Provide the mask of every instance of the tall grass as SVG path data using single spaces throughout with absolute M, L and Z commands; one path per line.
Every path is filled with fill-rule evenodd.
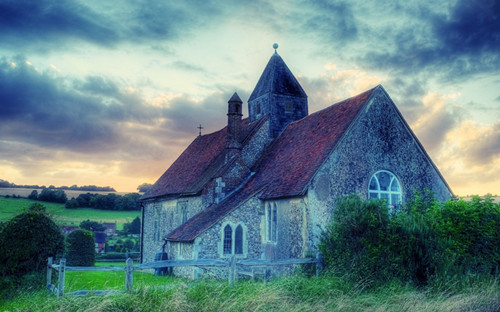
M 229 288 L 227 282 L 210 280 L 190 282 L 171 278 L 166 279 L 168 287 L 160 288 L 144 284 L 138 285 L 129 293 L 106 296 L 64 297 L 58 300 L 52 295 L 42 291 L 20 294 L 13 300 L 0 306 L 0 310 L 15 311 L 184 311 L 282 311 L 290 312 L 299 311 L 500 311 L 500 287 L 497 279 L 476 281 L 468 288 L 450 292 L 450 289 L 441 289 L 431 288 L 419 289 L 396 282 L 379 287 L 367 289 L 362 283 L 351 284 L 342 278 L 330 276 L 308 278 L 301 276 L 291 276 L 266 283 L 262 282 L 239 281 L 234 288 Z

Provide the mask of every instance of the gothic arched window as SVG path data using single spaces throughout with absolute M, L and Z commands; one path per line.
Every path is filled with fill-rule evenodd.
M 232 229 L 230 225 L 226 225 L 226 226 L 224 229 L 223 249 L 223 253 L 226 254 L 232 254 Z
M 243 229 L 241 225 L 238 225 L 235 231 L 235 254 L 243 254 Z
M 399 208 L 402 202 L 402 196 L 400 184 L 395 175 L 390 172 L 385 170 L 381 170 L 376 172 L 371 178 L 369 184 L 368 197 L 373 198 L 384 199 L 389 207 L 393 209 L 395 208 Z

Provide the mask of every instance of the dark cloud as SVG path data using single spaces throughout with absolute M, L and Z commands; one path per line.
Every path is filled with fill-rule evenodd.
M 383 36 L 385 40 L 380 42 L 358 59 L 371 67 L 394 70 L 401 74 L 409 74 L 423 72 L 431 73 L 445 79 L 459 79 L 465 76 L 488 72 L 497 73 L 500 68 L 500 2 L 496 1 L 482 0 L 476 1 L 460 0 L 447 14 L 434 12 L 431 5 L 425 7 L 421 6 L 419 10 L 406 10 L 398 13 L 410 21 L 417 21 L 390 29 L 381 29 L 374 25 L 366 38 L 368 41 L 371 36 L 380 40 Z
M 75 40 L 87 42 L 98 46 L 113 47 L 120 43 L 127 43 L 148 42 L 148 40 L 172 40 L 189 33 L 189 30 L 198 27 L 219 14 L 215 6 L 205 2 L 185 4 L 180 2 L 122 1 L 118 4 L 102 3 L 95 4 L 70 0 L 50 1 L 7 0 L 0 3 L 0 39 L 5 47 L 18 48 L 22 46 L 25 51 L 33 47 L 37 52 L 62 49 L 61 47 L 75 47 Z M 156 43 L 154 47 L 159 47 Z
M 224 92 L 217 92 L 199 101 L 183 95 L 174 98 L 156 99 L 153 106 L 138 90 L 134 90 L 116 80 L 99 76 L 89 76 L 81 80 L 59 76 L 38 71 L 22 57 L 17 57 L 13 62 L 3 59 L 0 63 L 0 96 L 2 100 L 0 104 L 0 141 L 11 143 L 0 150 L 1 158 L 24 163 L 34 159 L 45 158 L 55 160 L 55 156 L 47 152 L 73 154 L 72 158 L 100 155 L 109 155 L 115 160 L 124 160 L 129 162 L 146 161 L 150 159 L 159 161 L 175 157 L 167 151 L 186 146 L 198 134 L 197 125 L 202 124 L 206 133 L 218 130 L 227 123 L 227 102 L 234 91 L 234 87 L 226 86 Z M 24 154 L 23 159 L 14 156 L 19 153 Z
M 358 32 L 357 22 L 352 9 L 352 4 L 342 1 L 315 0 L 301 3 L 301 9 L 308 8 L 312 10 L 302 10 L 302 16 L 295 21 L 306 21 L 298 24 L 301 25 L 300 32 L 315 33 L 321 40 L 326 40 L 330 43 L 334 43 L 338 44 L 356 40 Z
M 8 0 L 0 2 L 0 40 L 5 44 L 10 44 L 17 48 L 21 45 L 26 46 L 43 44 L 47 49 L 54 48 L 58 48 L 62 41 L 70 39 L 79 39 L 100 45 L 108 46 L 116 43 L 119 35 L 114 31 L 108 21 L 104 16 L 93 11 L 89 8 L 74 1 L 40 1 Z

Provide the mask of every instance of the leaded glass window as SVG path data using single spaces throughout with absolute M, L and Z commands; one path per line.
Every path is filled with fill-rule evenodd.
M 224 229 L 223 251 L 224 254 L 232 254 L 232 229 L 230 225 L 226 225 L 226 226 Z
M 238 225 L 235 231 L 235 254 L 243 254 L 243 230 L 241 225 Z
M 375 198 L 382 199 L 386 201 L 388 207 L 392 209 L 396 209 L 400 208 L 402 201 L 402 196 L 400 184 L 395 175 L 388 171 L 382 170 L 375 173 L 371 178 L 369 183 L 368 198 Z

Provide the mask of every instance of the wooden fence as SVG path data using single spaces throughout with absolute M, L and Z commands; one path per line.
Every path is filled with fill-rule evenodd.
M 52 257 L 48 258 L 47 271 L 47 280 L 46 285 L 48 289 L 56 294 L 58 298 L 64 296 L 65 271 L 125 271 L 125 291 L 131 291 L 133 283 L 133 271 L 137 270 L 156 269 L 168 267 L 186 266 L 203 267 L 226 267 L 228 270 L 228 282 L 230 287 L 233 287 L 238 274 L 250 276 L 253 280 L 253 268 L 251 273 L 244 271 L 237 271 L 237 265 L 252 267 L 266 267 L 287 265 L 308 264 L 315 264 L 317 276 L 322 267 L 321 256 L 319 253 L 317 258 L 288 259 L 278 260 L 236 260 L 234 256 L 228 261 L 212 259 L 182 260 L 165 260 L 135 265 L 134 266 L 131 258 L 126 259 L 126 267 L 112 266 L 90 267 L 84 267 L 66 266 L 66 258 L 61 258 L 59 264 L 54 264 Z M 52 284 L 52 279 L 53 271 L 58 272 L 58 286 Z M 86 291 L 78 291 L 71 294 L 82 294 Z M 106 294 L 110 291 L 104 291 Z

